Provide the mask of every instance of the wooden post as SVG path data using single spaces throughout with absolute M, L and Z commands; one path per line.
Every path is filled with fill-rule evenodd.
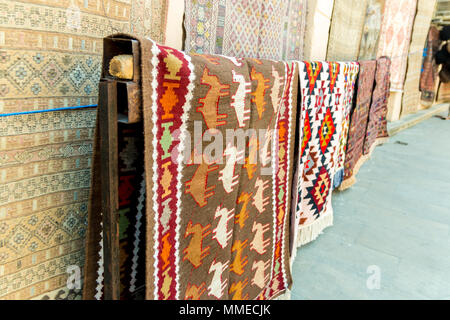
M 101 201 L 102 206 L 103 240 L 104 280 L 103 296 L 105 300 L 120 300 L 120 294 L 119 217 L 118 211 L 119 205 L 119 197 L 118 138 L 118 121 L 128 123 L 136 123 L 142 121 L 142 102 L 140 84 L 140 50 L 138 41 L 130 37 L 104 37 L 102 74 L 99 86 L 98 113 L 99 121 L 101 174 L 101 199 L 94 199 L 94 201 Z M 114 77 L 109 74 L 109 61 L 118 54 L 133 54 L 133 79 L 129 81 Z
M 102 80 L 113 80 L 117 81 L 118 103 L 117 103 L 119 118 L 120 122 L 136 123 L 142 121 L 142 114 L 141 89 L 140 85 L 141 81 L 140 54 L 140 46 L 137 40 L 123 36 L 118 37 L 114 36 L 104 38 L 103 53 Z M 121 55 L 122 54 L 133 55 L 133 80 L 128 80 L 122 79 L 112 76 L 109 72 L 109 65 L 111 60 L 117 55 Z
M 101 81 L 99 87 L 99 97 L 98 114 L 100 126 L 100 144 L 102 203 L 103 238 L 104 260 L 104 300 L 120 300 L 119 244 L 118 207 L 118 143 L 117 104 L 117 85 L 116 81 L 108 81 Z

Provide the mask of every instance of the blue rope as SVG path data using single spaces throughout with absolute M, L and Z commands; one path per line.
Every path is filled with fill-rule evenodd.
M 59 111 L 70 110 L 74 110 L 84 108 L 94 108 L 98 106 L 96 105 L 82 105 L 84 106 L 79 106 L 67 107 L 57 108 L 42 110 L 26 111 L 22 112 L 8 113 L 0 114 L 0 117 L 11 116 L 20 115 L 31 114 L 48 112 Z

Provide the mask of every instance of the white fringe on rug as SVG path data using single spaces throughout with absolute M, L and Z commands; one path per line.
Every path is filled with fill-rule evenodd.
M 386 143 L 389 139 L 389 137 L 384 137 L 382 138 L 377 138 L 374 142 L 370 149 L 368 154 L 366 155 L 362 155 L 355 165 L 354 169 L 353 170 L 353 175 L 349 178 L 345 179 L 337 189 L 337 190 L 342 191 L 349 188 L 350 187 L 354 184 L 356 183 L 357 179 L 356 180 L 356 175 L 361 167 L 366 161 L 370 159 L 375 148 L 379 145 Z
M 342 191 L 349 188 L 350 187 L 357 182 L 356 176 L 359 171 L 361 167 L 369 158 L 369 157 L 362 155 L 355 165 L 354 169 L 353 170 L 353 175 L 349 178 L 345 179 L 341 184 L 337 190 Z
M 291 300 L 291 290 L 287 289 L 286 289 L 285 293 L 282 294 L 274 299 L 272 300 Z
M 333 225 L 333 211 L 332 209 L 325 214 L 320 217 L 312 223 L 306 226 L 299 227 L 297 231 L 297 238 L 294 244 L 289 263 L 291 275 L 292 273 L 292 267 L 294 262 L 296 258 L 297 252 L 300 247 L 308 243 L 313 241 L 321 234 L 322 234 L 324 229 L 328 227 Z
M 370 158 L 373 152 L 376 147 L 385 143 L 389 140 L 389 137 L 380 137 L 382 138 L 377 138 L 372 145 L 370 149 L 368 154 L 365 156 L 368 158 Z
M 332 208 L 329 212 L 320 217 L 312 223 L 308 225 L 304 226 L 300 226 L 298 231 L 296 244 L 298 248 L 299 247 L 313 241 L 322 233 L 325 228 L 333 225 L 333 213 Z

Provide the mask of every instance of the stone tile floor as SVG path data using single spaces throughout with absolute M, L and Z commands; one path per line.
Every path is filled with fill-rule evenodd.
M 358 174 L 356 184 L 343 192 L 336 191 L 333 195 L 334 225 L 324 230 L 317 240 L 298 249 L 297 257 L 293 265 L 293 276 L 294 282 L 291 294 L 291 299 L 450 299 L 450 122 L 433 117 L 390 138 L 389 142 L 376 148 L 371 158 L 362 167 Z M 378 273 L 380 281 L 378 290 L 371 281 Z

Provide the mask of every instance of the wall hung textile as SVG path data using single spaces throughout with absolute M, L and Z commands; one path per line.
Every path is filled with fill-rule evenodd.
M 333 12 L 330 29 L 327 52 L 327 60 L 332 61 L 343 61 L 356 60 L 358 56 L 365 15 L 367 4 L 367 0 L 339 0 L 334 3 Z
M 289 219 L 293 162 L 298 78 L 297 63 L 252 59 L 243 59 L 214 55 L 188 54 L 147 40 L 140 40 L 142 69 L 144 144 L 138 148 L 145 151 L 146 279 L 146 299 L 274 299 L 287 291 L 291 284 L 289 265 Z M 101 272 L 101 258 L 98 254 L 101 240 L 100 212 L 93 201 L 89 216 L 89 232 L 96 235 L 87 242 L 88 266 Z M 212 151 L 206 138 L 202 147 L 202 138 L 211 135 L 216 139 L 238 129 L 249 130 L 242 144 L 236 146 L 233 139 L 224 144 L 219 140 L 220 148 Z M 93 271 L 86 278 L 86 298 L 102 297 L 102 278 Z M 94 166 L 93 199 L 98 189 L 99 167 Z
M 357 90 L 355 106 L 352 112 L 345 158 L 344 175 L 344 180 L 339 189 L 342 190 L 348 188 L 356 182 L 356 174 L 364 161 L 363 152 L 369 113 L 374 85 L 376 65 L 376 61 L 359 61 L 359 72 L 357 86 Z
M 66 268 L 72 265 L 82 268 L 84 260 L 84 239 L 86 231 L 87 203 L 89 193 L 93 130 L 96 114 L 95 110 L 79 110 L 75 111 L 55 112 L 0 117 L 0 243 L 0 299 L 71 299 L 80 298 L 80 290 L 68 290 L 66 284 L 68 274 Z
M 67 267 L 71 265 L 80 267 L 83 273 L 84 257 L 84 244 L 89 186 L 93 131 L 96 111 L 84 109 L 75 111 L 62 111 L 30 115 L 2 116 L 0 134 L 0 170 L 6 172 L 1 184 L 3 197 L 0 204 L 0 258 L 0 299 L 72 299 L 80 297 L 80 290 L 68 290 L 66 286 Z M 160 41 L 164 41 L 167 0 L 91 1 L 71 1 L 39 0 L 27 1 L 3 0 L 0 5 L 0 114 L 94 104 L 97 100 L 103 37 L 118 30 L 144 35 L 150 35 Z
M 385 1 L 383 18 L 379 41 L 378 52 L 377 57 L 383 56 L 387 56 L 391 58 L 391 89 L 402 90 L 404 84 L 406 69 L 409 47 L 416 8 L 417 0 L 400 0 L 396 1 Z
M 173 48 L 181 50 L 183 48 L 184 36 L 184 15 L 185 11 L 184 0 L 165 0 L 168 2 L 167 7 L 167 16 L 165 34 L 165 40 L 164 44 Z
M 421 100 L 429 104 L 434 102 L 436 90 L 436 86 L 438 75 L 438 66 L 435 61 L 434 54 L 439 50 L 440 44 L 439 35 L 439 31 L 435 26 L 431 26 L 428 33 L 424 56 L 421 76 L 420 77 L 420 82 Z
M 285 59 L 301 59 L 303 55 L 303 44 L 306 16 L 307 0 L 270 0 L 266 1 L 256 0 L 241 1 L 237 0 L 215 0 L 205 1 L 185 0 L 185 19 L 186 39 L 184 48 L 186 52 L 195 53 L 220 54 L 238 57 L 248 57 L 280 60 Z
M 382 1 L 378 0 L 368 0 L 367 3 L 366 13 L 364 23 L 359 50 L 358 60 L 366 60 L 375 59 L 377 54 L 378 42 L 381 26 L 382 15 L 383 9 L 383 5 Z
M 343 120 L 344 120 L 345 92 L 344 88 L 349 78 L 344 76 L 344 70 L 349 70 L 351 63 L 325 62 L 305 62 L 299 62 L 299 76 L 301 95 L 300 120 L 298 144 L 298 155 L 293 196 L 292 227 L 291 235 L 294 246 L 299 246 L 314 240 L 322 231 L 326 227 L 332 225 L 333 215 L 331 204 L 331 194 L 338 157 L 338 152 Z
M 352 110 L 355 84 L 359 71 L 359 63 L 355 62 L 350 62 L 343 65 L 344 87 L 344 102 L 342 106 L 343 119 L 342 120 L 339 139 L 339 144 L 338 151 L 336 154 L 337 158 L 335 170 L 335 174 L 333 180 L 333 187 L 335 188 L 339 187 L 342 182 L 344 174 L 344 168 L 348 135 L 349 129 L 350 118 L 350 114 Z
M 388 57 L 381 57 L 377 60 L 377 64 L 375 76 L 375 87 L 372 94 L 372 102 L 370 108 L 366 136 L 364 144 L 364 150 L 363 152 L 366 157 L 370 157 L 371 154 L 376 145 L 384 143 L 388 138 L 387 125 L 387 121 L 386 117 L 387 113 L 387 107 L 390 91 L 390 70 L 391 62 Z
M 435 7 L 435 0 L 418 0 L 417 7 L 417 12 L 414 21 L 408 58 L 407 69 L 402 100 L 402 107 L 401 112 L 402 116 L 408 114 L 417 112 L 419 110 L 420 94 L 419 89 L 420 83 L 420 79 L 423 57 L 423 50 L 429 28 Z
M 304 60 L 325 60 L 326 58 L 328 40 L 334 1 L 335 0 L 309 0 L 308 2 L 306 23 L 307 27 L 305 31 L 304 44 Z
M 0 85 L 0 112 L 14 112 L 71 106 L 95 104 L 98 95 L 97 86 L 100 75 L 102 44 L 102 38 L 113 32 L 130 32 L 140 35 L 151 36 L 161 42 L 164 42 L 164 35 L 167 5 L 165 0 L 136 0 L 107 3 L 71 1 L 35 0 L 26 2 L 13 0 L 4 0 L 1 5 L 2 17 L 0 21 L 1 70 Z

